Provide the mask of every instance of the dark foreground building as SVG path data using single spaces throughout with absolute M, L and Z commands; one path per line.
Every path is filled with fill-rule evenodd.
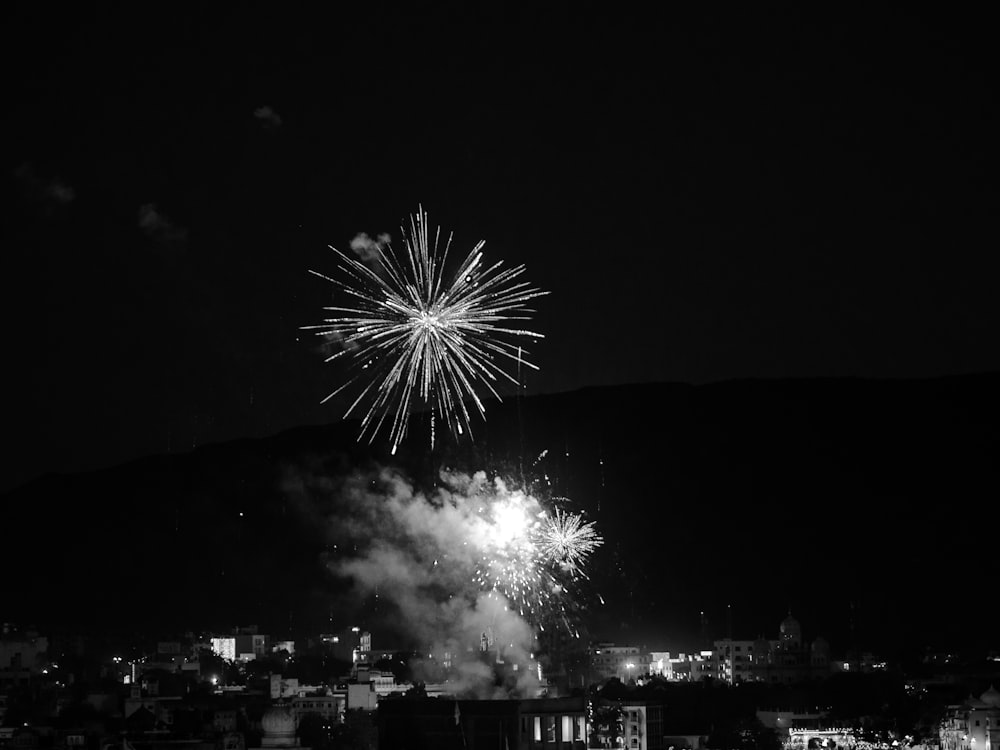
M 412 699 L 408 698 L 385 699 L 378 703 L 378 721 L 379 747 L 397 750 L 572 750 L 586 748 L 588 734 L 586 698 L 578 697 L 528 700 L 455 700 L 439 698 Z

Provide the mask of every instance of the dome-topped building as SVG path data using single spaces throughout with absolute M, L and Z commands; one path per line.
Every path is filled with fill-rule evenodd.
M 988 690 L 981 694 L 979 699 L 986 707 L 1000 708 L 1000 692 L 992 684 Z
M 811 642 L 804 641 L 801 624 L 789 612 L 785 619 L 780 623 L 778 639 L 771 641 L 761 640 L 755 643 L 751 667 L 752 679 L 769 683 L 792 684 L 806 680 L 825 677 L 830 672 L 830 645 L 823 637 L 817 637 Z
M 800 648 L 802 643 L 802 633 L 801 626 L 797 620 L 793 617 L 789 611 L 788 615 L 781 623 L 779 628 L 780 636 L 780 641 L 783 647 L 787 648 L 796 649 Z
M 298 750 L 308 750 L 308 748 L 302 748 L 296 735 L 297 723 L 291 703 L 276 703 L 265 712 L 261 720 L 261 726 L 263 733 L 261 744 L 261 749 L 271 749 L 294 748 Z

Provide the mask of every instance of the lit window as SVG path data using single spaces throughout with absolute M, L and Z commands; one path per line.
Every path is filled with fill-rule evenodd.
M 542 738 L 541 721 L 541 717 L 535 716 L 533 720 L 534 727 L 533 736 L 534 741 L 541 742 Z
M 561 732 L 560 739 L 564 742 L 569 741 L 572 733 L 571 724 L 571 717 L 567 716 L 561 716 Z

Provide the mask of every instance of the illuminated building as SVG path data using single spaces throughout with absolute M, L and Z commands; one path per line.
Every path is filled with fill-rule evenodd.
M 271 652 L 269 635 L 257 634 L 255 626 L 251 628 L 240 628 L 230 635 L 211 637 L 212 651 L 227 661 L 249 661 L 265 656 Z
M 755 649 L 759 650 L 762 645 L 756 640 L 741 640 L 725 639 L 715 641 L 713 653 L 715 672 L 714 677 L 729 684 L 736 684 L 755 680 L 752 670 L 755 657 Z M 771 649 L 765 648 L 765 653 Z
M 235 661 L 236 657 L 236 642 L 234 637 L 212 637 L 211 641 L 213 653 L 228 661 Z
M 715 677 L 718 670 L 714 651 L 706 650 L 690 654 L 680 653 L 673 655 L 669 652 L 650 652 L 649 674 L 661 677 L 667 680 L 680 682 L 699 681 L 707 677 Z
M 696 682 L 713 677 L 715 669 L 714 655 L 712 651 L 708 650 L 703 650 L 696 654 L 693 654 L 690 660 L 690 681 Z
M 950 705 L 947 709 L 939 725 L 939 741 L 941 750 L 968 750 L 969 746 L 968 739 L 968 713 L 964 705 Z
M 964 703 L 950 707 L 940 726 L 939 733 L 941 750 L 1000 750 L 1000 692 L 993 685 L 978 697 L 969 696 Z
M 664 740 L 663 707 L 659 702 L 649 702 L 638 700 L 599 700 L 593 706 L 592 718 L 593 724 L 591 732 L 597 746 L 635 750 L 662 750 L 667 747 Z
M 649 674 L 652 660 L 652 654 L 648 652 L 642 652 L 638 646 L 618 646 L 613 643 L 598 643 L 590 650 L 590 679 L 592 683 L 606 681 L 615 677 L 625 683 L 633 679 Z
M 586 699 L 582 697 L 515 700 L 461 700 L 427 699 L 385 700 L 380 703 L 377 718 L 380 747 L 491 748 L 508 748 L 512 750 L 573 750 L 589 746 L 590 732 Z
M 662 706 L 655 704 L 648 705 L 640 703 L 626 703 L 621 706 L 622 725 L 625 747 L 631 750 L 660 750 L 664 748 L 663 739 Z
M 662 677 L 669 680 L 672 679 L 672 665 L 670 652 L 657 652 L 655 651 L 650 653 L 650 674 Z

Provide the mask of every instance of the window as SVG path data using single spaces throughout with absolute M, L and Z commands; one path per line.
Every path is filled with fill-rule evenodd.
M 546 734 L 545 743 L 556 743 L 556 717 L 552 716 L 545 717 L 546 729 Z
M 585 716 L 577 716 L 575 721 L 573 739 L 574 740 L 586 741 Z
M 566 742 L 570 740 L 572 732 L 571 723 L 571 716 L 561 716 L 561 733 L 560 737 L 561 741 Z

